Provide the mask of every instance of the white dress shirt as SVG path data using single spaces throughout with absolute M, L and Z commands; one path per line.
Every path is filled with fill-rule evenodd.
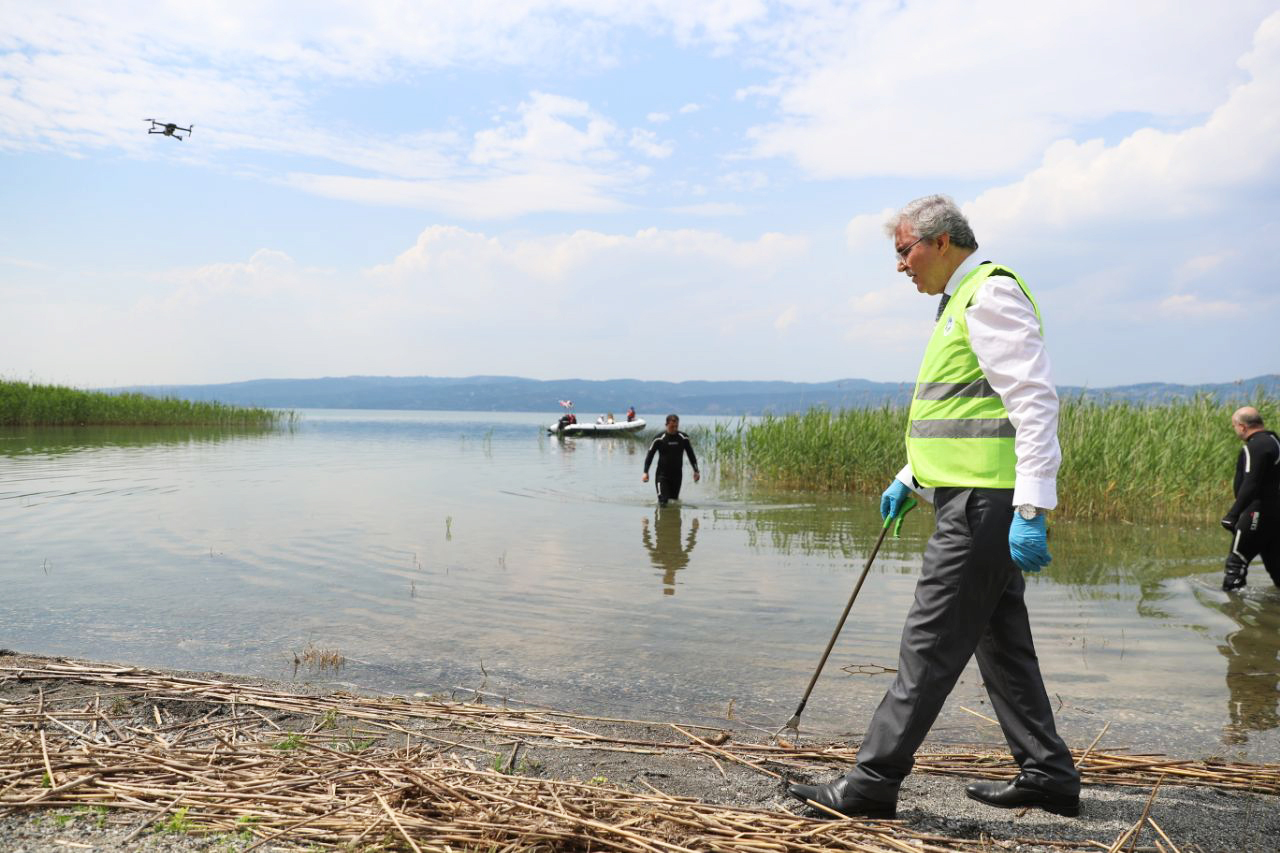
M 1047 511 L 1056 507 L 1056 476 L 1062 460 L 1057 435 L 1059 401 L 1035 310 L 1013 277 L 992 275 L 982 283 L 966 311 L 970 343 L 984 376 L 1001 400 L 1016 431 L 1015 441 L 1016 469 L 1013 505 L 1031 504 Z M 950 296 L 962 279 L 981 262 L 976 252 L 967 257 L 945 285 L 944 292 Z M 911 487 L 912 477 L 909 463 L 896 478 Z M 923 498 L 932 502 L 932 489 L 915 489 Z

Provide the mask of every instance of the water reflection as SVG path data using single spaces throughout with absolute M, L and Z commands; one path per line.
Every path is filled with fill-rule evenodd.
M 31 454 L 40 454 L 52 456 L 88 450 L 117 447 L 134 448 L 162 445 L 215 444 L 223 442 L 248 439 L 261 439 L 295 430 L 294 426 L 270 427 L 116 426 L 87 426 L 83 427 L 0 427 L 0 457 L 19 457 Z
M 820 556 L 855 562 L 864 559 L 877 538 L 881 526 L 877 502 L 865 497 L 820 497 L 791 493 L 769 493 L 758 491 L 750 496 L 756 502 L 737 508 L 713 508 L 711 514 L 714 523 L 734 525 L 745 532 L 748 547 L 755 552 L 810 557 Z M 932 531 L 933 521 L 932 509 L 912 514 L 901 530 L 901 538 L 890 538 L 885 541 L 882 553 L 899 558 L 908 558 L 923 552 L 923 542 Z
M 1168 579 L 1203 574 L 1208 563 L 1221 562 L 1216 526 L 1201 528 L 1186 525 L 1158 526 L 1051 520 L 1049 542 L 1054 561 L 1037 577 L 1074 588 L 1077 596 L 1086 599 L 1139 600 L 1140 608 L 1170 594 L 1164 582 Z M 736 523 L 746 531 L 750 548 L 790 555 L 833 556 L 847 560 L 863 559 L 879 535 L 878 497 L 858 495 L 828 496 L 756 489 L 740 498 L 741 506 L 713 511 L 715 521 Z M 881 553 L 905 559 L 922 558 L 924 542 L 934 531 L 935 520 L 932 507 L 924 503 L 904 521 L 900 538 L 886 538 Z
M 687 536 L 682 537 L 682 520 L 680 506 L 670 505 L 655 510 L 652 529 L 648 517 L 642 518 L 642 542 L 649 555 L 652 564 L 663 572 L 664 595 L 675 595 L 675 574 L 688 566 L 699 528 L 699 518 L 692 517 Z
M 1162 580 L 1205 572 L 1204 561 L 1217 559 L 1220 551 L 1212 528 L 1199 528 L 1187 525 L 1151 526 L 1072 521 L 1056 522 L 1051 520 L 1049 544 L 1054 560 L 1043 574 L 1057 582 L 1081 588 L 1092 587 L 1090 597 L 1114 597 L 1135 584 L 1142 589 L 1141 599 L 1145 601 L 1161 596 Z
M 1250 732 L 1264 732 L 1280 727 L 1280 618 L 1280 600 L 1269 594 L 1258 600 L 1238 593 L 1221 597 L 1215 592 L 1196 590 L 1196 596 L 1203 604 L 1227 616 L 1238 628 L 1227 634 L 1216 648 L 1226 660 L 1226 683 L 1228 690 L 1228 722 L 1223 729 L 1223 742 L 1231 744 L 1242 744 L 1248 742 Z
M 595 457 L 636 456 L 643 445 L 633 434 L 603 437 L 568 437 L 557 434 L 540 436 L 551 441 L 563 452 L 570 453 L 583 449 L 590 451 Z

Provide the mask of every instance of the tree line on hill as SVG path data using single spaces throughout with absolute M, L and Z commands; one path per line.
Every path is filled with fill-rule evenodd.
M 559 411 L 559 400 L 572 400 L 578 412 L 623 412 L 631 405 L 643 414 L 678 412 L 682 414 L 733 415 L 785 414 L 820 407 L 840 409 L 907 405 L 913 384 L 849 379 L 812 383 L 769 381 L 701 381 L 669 382 L 634 380 L 543 380 L 498 376 L 477 376 L 461 378 L 352 376 L 308 379 L 264 379 L 223 384 L 140 386 L 107 390 L 267 408 L 298 408 L 490 411 Z M 1280 398 L 1280 373 L 1229 382 L 1193 385 L 1146 383 L 1098 389 L 1061 385 L 1059 394 L 1094 400 L 1157 403 L 1205 395 L 1222 402 Z

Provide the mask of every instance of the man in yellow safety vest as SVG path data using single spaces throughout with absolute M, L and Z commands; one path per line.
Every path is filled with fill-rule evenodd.
M 1021 772 L 1012 782 L 977 782 L 966 787 L 968 797 L 1001 808 L 1039 807 L 1064 816 L 1078 815 L 1080 782 L 1069 751 L 1058 734 L 1034 649 L 1024 595 L 1024 572 L 1037 572 L 1050 562 L 1044 513 L 1056 506 L 1056 475 L 1062 459 L 1057 439 L 1058 399 L 1050 374 L 1039 309 L 1025 282 L 1009 268 L 977 258 L 978 245 L 968 221 L 950 198 L 935 195 L 912 201 L 885 225 L 895 244 L 898 270 L 909 276 L 919 293 L 940 297 L 938 311 L 913 394 L 906 437 L 907 463 L 881 498 L 883 518 L 898 518 L 913 491 L 936 506 L 936 528 L 927 545 L 920 578 L 902 635 L 898 672 L 869 725 L 852 771 L 825 785 L 790 784 L 791 795 L 854 817 L 894 817 L 900 785 L 913 766 L 915 755 L 969 659 L 974 656 L 1006 739 Z

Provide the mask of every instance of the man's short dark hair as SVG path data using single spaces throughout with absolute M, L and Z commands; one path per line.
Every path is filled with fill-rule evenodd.
M 679 422 L 679 416 L 673 413 L 666 416 L 665 423 Z

